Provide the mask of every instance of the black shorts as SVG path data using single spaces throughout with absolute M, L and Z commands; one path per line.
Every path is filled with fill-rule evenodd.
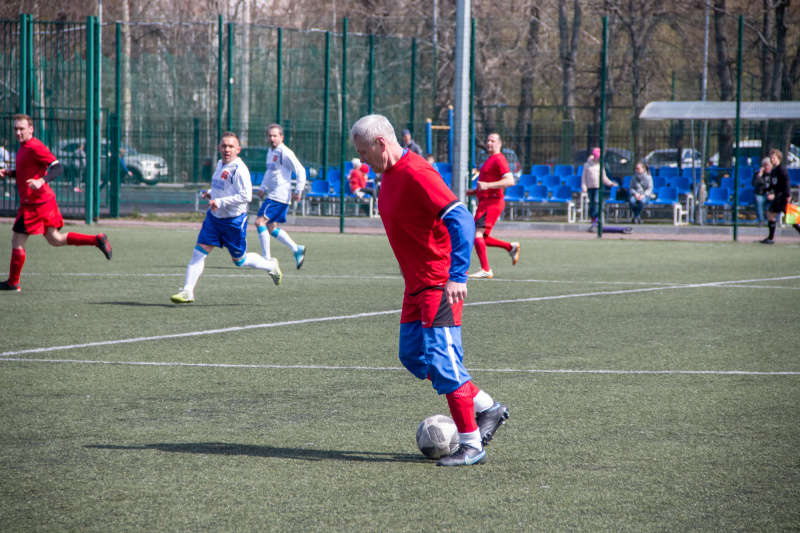
M 784 197 L 780 197 L 776 196 L 774 200 L 772 200 L 769 206 L 768 211 L 775 214 L 784 213 L 788 202 L 788 198 Z

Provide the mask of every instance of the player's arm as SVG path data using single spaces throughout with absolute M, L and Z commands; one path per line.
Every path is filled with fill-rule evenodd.
M 44 186 L 44 184 L 52 181 L 60 176 L 64 173 L 64 168 L 58 160 L 54 160 L 48 167 L 43 178 L 27 180 L 31 189 L 37 190 Z
M 472 247 L 475 237 L 475 224 L 472 216 L 462 202 L 455 200 L 442 209 L 439 215 L 450 235 L 451 243 L 451 257 L 449 277 L 445 290 L 449 303 L 453 304 L 464 299 L 467 293 L 467 273 L 470 263 Z
M 293 152 L 289 151 L 287 154 L 292 166 L 294 172 L 296 176 L 296 184 L 293 198 L 295 201 L 299 200 L 304 190 L 306 181 L 306 173 L 305 169 Z
M 500 189 L 504 189 L 511 186 L 515 185 L 515 179 L 512 173 L 508 172 L 502 176 L 502 177 L 499 181 L 491 182 L 477 181 L 477 190 Z

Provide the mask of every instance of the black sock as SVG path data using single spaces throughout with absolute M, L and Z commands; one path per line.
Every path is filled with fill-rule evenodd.
M 800 224 L 794 224 L 793 226 L 798 233 L 800 233 Z
M 770 221 L 768 222 L 769 234 L 768 239 L 772 240 L 774 237 L 774 235 L 776 227 L 776 222 L 774 221 Z

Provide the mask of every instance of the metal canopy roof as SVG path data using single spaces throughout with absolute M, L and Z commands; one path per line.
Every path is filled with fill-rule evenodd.
M 736 118 L 736 102 L 683 101 L 679 102 L 666 101 L 668 102 L 651 102 L 647 104 L 640 114 L 640 118 L 646 120 L 723 120 Z M 754 121 L 800 119 L 800 102 L 796 101 L 784 102 L 774 102 L 749 101 L 741 103 L 740 119 Z

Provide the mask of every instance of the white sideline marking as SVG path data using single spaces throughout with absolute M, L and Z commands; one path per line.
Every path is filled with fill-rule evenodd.
M 59 346 L 38 348 L 0 353 L 0 360 L 8 356 L 101 346 L 105 346 L 175 338 L 202 336 L 213 334 L 265 328 L 358 318 L 362 318 L 400 313 L 402 310 L 390 310 L 350 315 L 314 318 L 281 322 L 215 329 L 156 336 L 142 337 Z M 800 279 L 800 276 L 785 276 L 787 277 L 753 279 L 749 280 L 737 280 L 681 285 L 673 285 L 624 290 L 584 293 L 482 302 L 476 302 L 464 304 L 466 306 L 489 305 L 543 301 L 583 297 L 629 294 L 677 289 L 713 287 L 768 281 L 774 281 L 792 279 Z
M 5 358 L 1 361 L 90 364 L 144 366 L 193 367 L 266 369 L 337 370 L 350 371 L 357 370 L 380 371 L 405 371 L 402 367 L 333 366 L 323 365 L 284 365 L 250 364 L 194 363 L 168 362 L 105 361 L 99 360 L 51 359 L 16 358 Z M 618 374 L 625 375 L 670 374 L 695 375 L 734 375 L 757 376 L 790 375 L 800 375 L 800 371 L 733 371 L 699 370 L 695 371 L 681 370 L 618 370 L 598 369 L 594 370 L 554 369 L 471 369 L 472 372 L 523 373 L 582 374 Z

